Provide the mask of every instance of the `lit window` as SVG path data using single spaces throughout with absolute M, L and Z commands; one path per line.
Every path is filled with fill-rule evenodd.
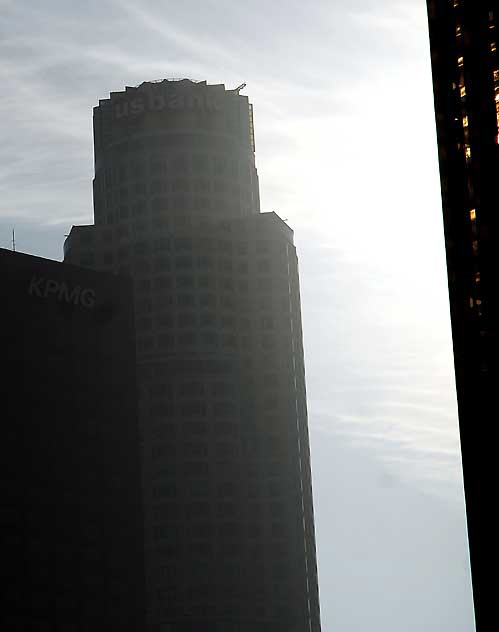
M 459 0 L 453 0 L 453 4 L 454 8 L 458 7 L 459 5 Z
M 491 52 L 492 52 L 496 51 L 496 42 L 491 42 L 490 47 Z
M 474 303 L 473 297 L 472 299 L 470 296 L 469 303 L 471 308 L 473 307 Z
M 456 38 L 460 38 L 462 34 L 461 27 L 459 24 L 457 25 L 456 26 Z
M 480 272 L 478 270 L 475 274 L 475 282 L 478 283 L 480 282 L 481 278 Z
M 473 240 L 472 245 L 474 255 L 475 254 L 477 254 L 478 250 L 478 242 L 477 240 Z
M 465 144 L 465 155 L 466 161 L 469 161 L 471 158 L 471 149 L 469 145 Z
M 471 209 L 470 212 L 470 217 L 471 221 L 475 221 L 476 219 L 476 209 Z
M 463 118 L 462 123 L 463 121 L 463 127 L 468 127 L 469 122 L 468 121 L 468 117 L 466 114 Z
M 459 56 L 457 61 L 458 65 L 458 67 L 463 67 L 464 63 L 464 59 L 463 56 Z
M 460 88 L 460 94 L 461 98 L 464 98 L 466 95 L 466 90 L 464 85 L 461 85 Z
M 482 303 L 483 302 L 479 299 L 476 299 L 475 304 L 477 305 L 481 305 Z

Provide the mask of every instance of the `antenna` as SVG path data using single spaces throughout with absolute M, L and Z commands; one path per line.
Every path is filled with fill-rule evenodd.
M 15 231 L 16 230 L 12 229 L 12 249 L 15 253 L 16 248 L 15 245 Z
M 243 83 L 238 86 L 238 87 L 234 89 L 234 93 L 235 92 L 239 94 L 239 91 L 243 89 L 247 84 L 245 83 Z

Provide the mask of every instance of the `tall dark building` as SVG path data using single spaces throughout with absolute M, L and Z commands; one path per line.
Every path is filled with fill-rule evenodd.
M 145 606 L 143 534 L 133 318 L 131 280 L 0 249 L 1 296 L 2 386 L 2 415 L 0 495 L 1 561 L 2 584 L 0 629 L 10 632 L 85 632 L 111 631 L 142 632 Z
M 94 110 L 95 164 L 94 197 L 95 225 L 73 227 L 65 245 L 65 260 L 102 270 L 129 269 L 134 279 L 141 423 L 143 450 L 149 629 L 156 631 L 319 632 L 320 626 L 297 259 L 291 230 L 275 213 L 260 213 L 257 172 L 255 166 L 252 109 L 246 97 L 221 85 L 165 80 L 114 93 Z
M 491 575 L 495 573 L 496 561 L 495 545 L 497 537 L 493 513 L 493 501 L 498 485 L 496 459 L 497 431 L 497 410 L 499 307 L 499 266 L 497 254 L 499 250 L 499 60 L 497 51 L 499 7 L 497 0 L 428 0 L 429 25 L 448 275 L 460 431 L 473 589 L 477 630 L 481 632 L 494 620 Z

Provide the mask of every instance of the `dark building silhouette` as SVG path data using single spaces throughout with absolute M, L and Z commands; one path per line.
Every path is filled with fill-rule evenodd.
M 141 506 L 133 313 L 130 306 L 132 288 L 129 280 L 0 249 L 1 295 L 1 346 L 3 359 L 2 386 L 2 418 L 0 495 L 1 561 L 2 588 L 0 612 L 0 628 L 5 631 L 40 632 L 140 631 L 144 629 L 143 517 Z
M 275 213 L 260 213 L 257 172 L 255 167 L 252 109 L 246 97 L 221 85 L 165 80 L 114 93 L 94 110 L 95 162 L 94 198 L 95 225 L 73 227 L 65 245 L 65 260 L 102 270 L 130 269 L 134 280 L 143 457 L 149 629 L 154 631 L 317 632 L 320 627 L 297 260 L 292 231 Z
M 497 490 L 496 446 L 497 442 L 497 414 L 499 299 L 499 229 L 499 197 L 498 193 L 499 171 L 499 60 L 497 51 L 499 7 L 497 0 L 428 0 L 429 25 L 446 251 L 462 456 L 476 622 L 478 631 L 488 630 L 489 621 L 494 621 L 492 590 L 489 575 L 494 573 L 496 553 L 492 550 L 497 538 L 493 517 L 493 498 Z

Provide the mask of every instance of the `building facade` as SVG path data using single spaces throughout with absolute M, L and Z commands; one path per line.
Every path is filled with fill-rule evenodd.
M 320 627 L 297 259 L 291 229 L 274 213 L 260 213 L 257 171 L 255 167 L 252 109 L 246 97 L 221 85 L 164 80 L 113 93 L 94 110 L 95 160 L 95 225 L 73 227 L 65 245 L 65 260 L 101 270 L 129 269 L 134 279 L 143 458 L 149 630 L 159 631 L 318 631 Z
M 133 316 L 131 305 L 132 288 L 130 280 L 5 250 L 0 250 L 2 310 L 3 398 L 0 483 L 2 506 L 0 515 L 2 591 L 0 617 L 2 631 L 79 632 L 112 631 L 141 632 L 144 628 L 145 603 L 143 526 Z
M 499 372 L 497 368 L 499 321 L 499 267 L 497 256 L 499 245 L 498 189 L 499 155 L 499 61 L 497 49 L 499 38 L 499 3 L 495 0 L 476 2 L 469 0 L 428 0 L 429 27 L 447 264 L 462 456 L 476 624 L 479 632 L 488 629 L 489 621 L 494 620 L 492 586 L 488 578 L 495 567 L 494 544 L 497 538 L 492 513 L 497 481 L 495 448 L 497 436 L 495 424 L 496 394 Z

